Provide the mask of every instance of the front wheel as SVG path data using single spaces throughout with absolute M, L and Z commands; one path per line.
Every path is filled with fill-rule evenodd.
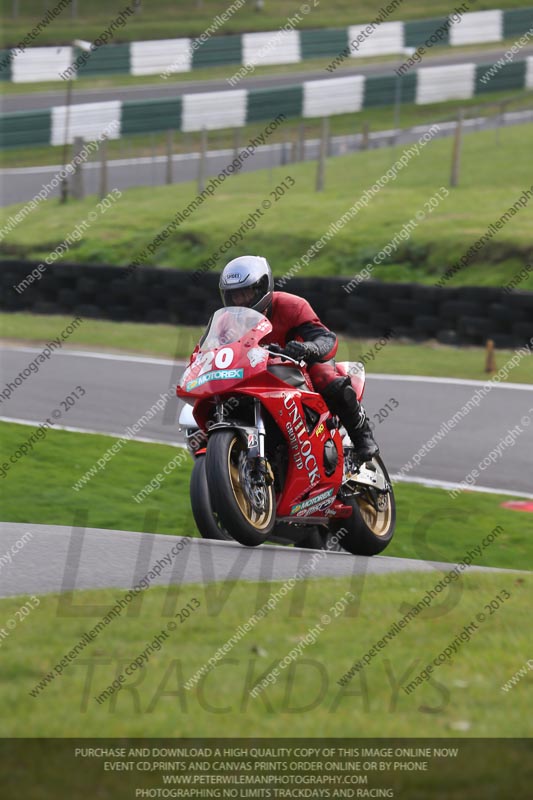
M 352 507 L 352 515 L 336 525 L 337 534 L 340 545 L 354 555 L 372 556 L 381 552 L 388 546 L 394 535 L 396 516 L 396 506 L 394 494 L 388 473 L 384 463 L 380 456 L 375 456 L 372 460 L 374 467 L 382 473 L 390 487 L 386 493 L 379 493 L 370 489 L 364 490 L 357 494 L 345 498 L 342 502 Z
M 191 475 L 190 484 L 190 495 L 192 512 L 195 522 L 200 533 L 203 538 L 230 541 L 234 540 L 223 527 L 218 524 L 218 521 L 212 511 L 211 502 L 208 488 L 206 475 L 205 456 L 201 455 L 196 457 Z
M 262 544 L 270 535 L 274 526 L 276 505 L 273 484 L 268 485 L 266 481 L 258 482 L 253 476 L 246 448 L 237 432 L 230 430 L 212 432 L 208 442 L 206 457 L 206 472 L 212 506 L 217 515 L 219 524 L 236 540 L 245 546 L 256 546 Z

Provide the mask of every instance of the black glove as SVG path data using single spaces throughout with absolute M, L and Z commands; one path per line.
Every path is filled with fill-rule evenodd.
M 320 355 L 320 350 L 317 344 L 313 342 L 307 342 L 289 341 L 284 348 L 285 353 L 290 357 L 300 361 L 312 361 L 318 359 Z

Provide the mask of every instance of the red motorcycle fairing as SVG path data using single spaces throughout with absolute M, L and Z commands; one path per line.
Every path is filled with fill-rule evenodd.
M 195 358 L 185 371 L 176 394 L 186 402 L 194 403 L 193 414 L 200 427 L 205 431 L 213 409 L 213 401 L 222 404 L 235 394 L 257 398 L 276 423 L 286 440 L 289 456 L 289 465 L 283 489 L 277 496 L 276 519 L 300 523 L 310 519 L 315 523 L 332 517 L 345 518 L 351 515 L 352 509 L 341 502 L 336 497 L 343 480 L 344 466 L 342 439 L 337 428 L 328 426 L 331 415 L 321 395 L 310 389 L 310 382 L 303 388 L 291 386 L 268 370 L 270 357 L 267 350 L 259 346 L 261 340 L 273 327 L 267 318 L 251 309 L 230 307 L 217 311 L 213 317 Z M 330 474 L 326 474 L 324 458 L 326 445 L 336 450 L 336 466 Z M 307 422 L 304 405 L 316 413 L 317 419 L 313 425 Z M 276 358 L 275 366 L 282 366 L 283 362 Z

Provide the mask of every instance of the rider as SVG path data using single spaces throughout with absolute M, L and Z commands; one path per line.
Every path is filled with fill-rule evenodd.
M 359 460 L 368 461 L 379 452 L 373 436 L 363 406 L 359 403 L 349 377 L 341 375 L 337 372 L 333 358 L 338 346 L 336 335 L 323 324 L 305 299 L 285 292 L 274 291 L 274 282 L 270 266 L 265 258 L 258 256 L 242 256 L 232 260 L 224 267 L 219 284 L 224 306 L 244 306 L 252 308 L 268 317 L 273 327 L 273 331 L 261 340 L 266 344 L 278 343 L 291 358 L 306 361 L 314 389 L 321 394 L 331 412 L 338 416 L 352 441 Z

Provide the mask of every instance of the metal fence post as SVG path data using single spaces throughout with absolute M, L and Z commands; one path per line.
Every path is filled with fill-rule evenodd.
M 233 135 L 233 160 L 237 159 L 241 150 L 240 142 L 241 128 L 234 128 Z M 241 169 L 243 163 L 235 170 L 233 174 L 237 174 Z
M 168 130 L 166 140 L 167 155 L 166 166 L 166 184 L 173 184 L 173 146 L 174 142 L 173 140 L 174 134 L 174 130 Z
M 299 161 L 305 161 L 305 145 L 306 147 L 305 138 L 305 124 L 302 122 L 300 122 L 299 129 Z
M 73 198 L 77 200 L 83 199 L 84 195 L 84 191 L 82 167 L 82 163 L 74 163 L 71 184 L 71 193 Z M 83 137 L 75 137 L 73 144 L 73 162 L 83 149 Z
M 362 135 L 361 150 L 367 150 L 369 146 L 369 139 L 370 127 L 368 122 L 364 122 L 363 125 Z
M 453 147 L 452 164 L 450 181 L 450 185 L 454 188 L 459 184 L 462 137 L 462 131 L 464 115 L 464 109 L 460 108 L 459 112 L 456 127 Z
M 323 191 L 325 183 L 325 165 L 329 136 L 329 118 L 325 117 L 322 120 L 322 124 L 320 149 L 317 167 L 316 182 L 316 191 Z
M 205 187 L 206 163 L 206 158 L 208 143 L 208 136 L 206 128 L 203 126 L 201 133 L 201 140 L 198 169 L 198 192 L 201 193 Z
M 103 136 L 100 146 L 100 161 L 101 165 L 100 172 L 100 179 L 99 196 L 101 200 L 107 195 L 108 175 L 107 167 L 108 168 L 107 160 L 108 150 L 108 141 L 106 136 Z

